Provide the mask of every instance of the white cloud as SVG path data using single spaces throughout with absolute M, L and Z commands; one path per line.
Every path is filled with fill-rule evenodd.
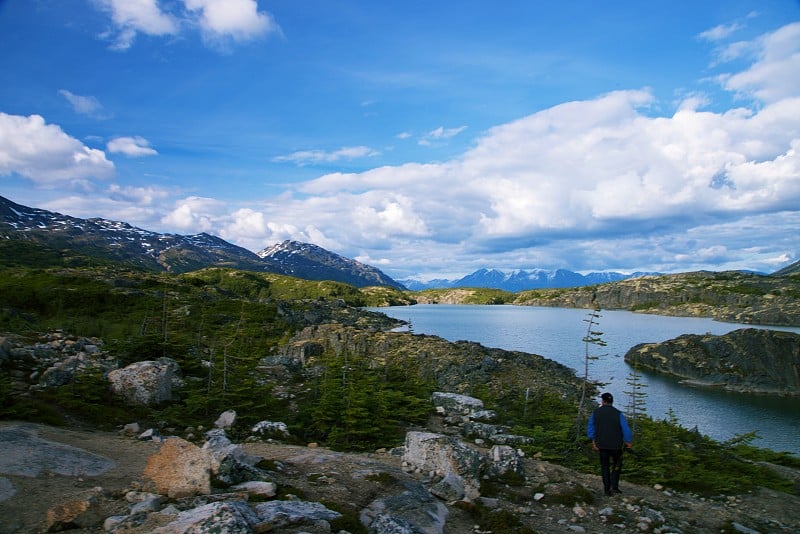
M 425 251 L 435 251 L 437 264 L 445 256 L 460 264 L 480 267 L 505 261 L 515 266 L 536 267 L 535 262 L 566 267 L 611 268 L 651 266 L 653 270 L 674 270 L 676 265 L 726 265 L 756 269 L 758 258 L 774 257 L 784 252 L 793 239 L 788 234 L 775 241 L 776 250 L 752 251 L 749 244 L 758 230 L 750 229 L 732 246 L 727 221 L 758 220 L 759 228 L 769 228 L 769 214 L 795 210 L 800 206 L 800 96 L 796 87 L 787 94 L 750 109 L 742 107 L 722 112 L 701 111 L 707 97 L 690 96 L 669 116 L 654 116 L 651 109 L 656 103 L 650 90 L 618 91 L 589 100 L 564 103 L 487 131 L 464 155 L 449 162 L 382 167 L 359 173 L 332 173 L 302 184 L 297 190 L 307 196 L 265 209 L 270 221 L 303 220 L 323 229 L 346 250 L 391 248 L 398 263 L 426 265 Z M 784 58 L 771 43 L 787 39 L 790 32 L 782 39 L 763 38 L 763 58 Z M 785 85 L 785 80 L 760 79 L 764 91 Z M 633 246 L 633 252 L 623 260 L 619 251 Z
M 113 139 L 108 142 L 107 147 L 108 151 L 112 153 L 120 153 L 130 157 L 142 157 L 146 156 L 157 155 L 158 153 L 155 149 L 151 148 L 149 142 L 142 137 L 138 136 L 132 137 L 118 137 Z
M 112 49 L 124 51 L 130 49 L 138 32 L 154 36 L 172 35 L 177 34 L 180 28 L 179 21 L 172 15 L 161 10 L 157 0 L 97 0 L 102 9 L 108 12 L 114 25 L 114 29 L 105 36 L 114 39 Z
M 389 198 L 382 198 L 383 194 L 377 195 L 371 194 L 349 199 L 354 203 L 353 218 L 352 222 L 359 230 L 361 235 L 365 237 L 370 241 L 407 236 L 426 236 L 429 231 L 423 219 L 415 210 L 412 199 L 402 194 L 396 194 Z
M 119 202 L 127 202 L 143 206 L 153 206 L 168 199 L 170 192 L 166 189 L 156 186 L 139 187 L 131 186 L 121 186 L 117 184 L 112 184 L 107 188 L 106 193 L 111 200 Z
M 348 160 L 379 156 L 380 152 L 365 146 L 356 146 L 352 147 L 346 147 L 333 151 L 314 150 L 298 151 L 285 156 L 280 156 L 273 159 L 276 162 L 291 162 L 302 165 L 325 163 L 330 163 L 346 159 Z
M 699 268 L 779 268 L 779 259 L 798 257 L 797 230 L 800 225 L 800 84 L 796 83 L 800 68 L 792 70 L 800 41 L 800 32 L 794 23 L 741 47 L 759 51 L 751 66 L 726 78 L 729 91 L 748 92 L 757 102 L 724 111 L 702 111 L 711 97 L 690 96 L 675 106 L 675 112 L 656 114 L 659 104 L 650 90 L 617 91 L 590 99 L 564 103 L 488 130 L 462 156 L 440 163 L 409 163 L 354 173 L 331 173 L 295 186 L 295 193 L 238 206 L 192 196 L 178 201 L 162 223 L 187 232 L 208 231 L 254 251 L 288 238 L 309 241 L 351 257 L 388 259 L 395 271 L 423 272 L 436 264 L 441 272 L 467 271 L 482 267 L 680 270 Z M 378 154 L 363 145 L 331 151 L 301 151 L 275 159 L 302 164 L 335 162 Z M 439 128 L 428 133 L 431 139 L 445 139 L 464 130 Z M 764 75 L 778 66 L 788 69 L 774 76 Z M 0 148 L 10 142 L 0 135 Z M 9 165 L 0 158 L 0 172 Z
M 38 115 L 23 116 L 11 115 L 0 112 L 0 175 L 16 173 L 40 185 L 81 182 L 90 178 L 106 179 L 114 175 L 114 166 L 102 150 L 91 148 L 65 133 L 59 126 L 45 123 L 44 118 Z
M 192 233 L 208 232 L 217 233 L 215 230 L 227 216 L 225 203 L 211 198 L 192 196 L 177 201 L 172 210 L 162 217 L 160 222 L 174 230 Z
M 748 45 L 754 49 L 758 57 L 756 62 L 743 72 L 725 75 L 721 79 L 725 89 L 754 97 L 763 102 L 770 103 L 800 94 L 800 21 L 785 26 L 756 40 Z
M 84 115 L 95 118 L 106 118 L 104 111 L 103 106 L 98 99 L 92 96 L 83 96 L 75 94 L 62 88 L 59 92 L 70 104 L 75 112 Z
M 734 33 L 742 29 L 744 27 L 739 23 L 732 23 L 730 24 L 722 24 L 714 27 L 699 34 L 698 37 L 701 39 L 713 42 L 720 41 L 728 37 Z
M 216 46 L 223 40 L 228 39 L 239 42 L 245 41 L 280 31 L 279 27 L 268 12 L 259 11 L 256 0 L 183 0 L 182 6 L 175 3 L 160 3 L 156 0 L 95 0 L 96 4 L 111 17 L 112 28 L 100 36 L 112 41 L 111 49 L 119 51 L 126 51 L 131 47 L 139 33 L 154 36 L 177 36 L 183 28 L 199 28 L 205 39 Z M 164 4 L 170 7 L 171 12 L 161 8 Z
M 421 146 L 429 146 L 438 141 L 449 139 L 456 136 L 467 128 L 466 126 L 462 126 L 454 128 L 445 128 L 441 126 L 425 134 L 418 142 Z
M 204 34 L 212 38 L 229 37 L 239 41 L 248 40 L 278 31 L 278 27 L 268 12 L 258 11 L 258 3 L 254 0 L 184 0 L 187 11 L 199 13 L 199 24 Z

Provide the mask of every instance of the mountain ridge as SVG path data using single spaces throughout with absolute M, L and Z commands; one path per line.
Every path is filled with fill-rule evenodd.
M 310 280 L 330 280 L 347 283 L 359 287 L 383 285 L 404 290 L 401 285 L 376 268 L 344 257 L 311 244 L 288 241 L 263 250 L 279 247 L 283 254 L 262 256 L 207 233 L 187 235 L 154 232 L 136 227 L 124 222 L 98 218 L 82 219 L 59 213 L 20 205 L 0 195 L 0 238 L 28 241 L 58 249 L 68 249 L 88 257 L 107 259 L 149 270 L 183 273 L 210 267 L 222 267 L 303 277 Z
M 645 276 L 662 274 L 654 272 L 638 272 L 627 274 L 616 272 L 592 272 L 585 275 L 566 269 L 547 270 L 543 269 L 519 269 L 507 270 L 482 268 L 457 280 L 437 279 L 426 282 L 413 279 L 404 279 L 399 281 L 410 290 L 418 291 L 426 289 L 443 289 L 461 287 L 490 288 L 512 292 L 516 292 L 534 289 L 565 288 L 586 286 L 618 281 Z
M 281 274 L 312 280 L 327 279 L 332 276 L 337 276 L 336 280 L 360 287 L 373 285 L 378 286 L 387 286 L 402 290 L 406 289 L 403 285 L 390 278 L 379 270 L 353 259 L 345 258 L 316 245 L 289 240 L 284 241 L 261 250 L 256 255 Z

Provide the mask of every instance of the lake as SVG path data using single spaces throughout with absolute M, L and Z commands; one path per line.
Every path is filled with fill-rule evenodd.
M 465 340 L 478 342 L 485 346 L 538 354 L 573 368 L 582 377 L 585 351 L 582 340 L 586 333 L 589 310 L 505 305 L 499 306 L 463 305 L 416 305 L 370 309 L 411 323 L 414 333 L 435 335 L 451 341 Z M 759 434 L 753 445 L 800 454 L 800 398 L 794 398 L 736 393 L 688 386 L 661 375 L 640 372 L 640 380 L 644 387 L 647 414 L 657 419 L 664 419 L 671 409 L 683 428 L 694 428 L 716 440 L 723 441 L 754 430 Z M 683 334 L 723 334 L 739 328 L 768 328 L 800 333 L 800 327 L 766 327 L 720 322 L 704 318 L 669 317 L 628 312 L 602 310 L 596 330 L 603 332 L 604 347 L 590 346 L 590 353 L 602 357 L 590 366 L 590 379 L 608 384 L 603 389 L 614 393 L 616 407 L 625 410 L 630 400 L 624 392 L 631 390 L 626 381 L 632 369 L 622 358 L 628 349 L 639 343 L 665 341 Z

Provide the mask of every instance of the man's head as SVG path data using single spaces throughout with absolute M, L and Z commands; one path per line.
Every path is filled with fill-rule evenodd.
M 601 399 L 603 404 L 612 405 L 613 403 L 613 395 L 610 393 L 606 392 L 601 395 Z

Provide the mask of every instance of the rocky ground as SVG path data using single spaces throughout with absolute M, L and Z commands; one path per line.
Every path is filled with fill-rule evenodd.
M 511 532 L 496 519 L 506 514 L 519 518 L 523 525 L 539 533 L 578 532 L 594 533 L 636 531 L 647 532 L 800 532 L 800 498 L 757 488 L 744 495 L 705 499 L 660 488 L 649 488 L 622 482 L 623 495 L 603 497 L 598 476 L 582 474 L 537 459 L 525 458 L 526 479 L 523 485 L 496 489 L 495 497 L 481 497 L 474 503 L 447 503 L 447 517 L 443 533 Z M 1 422 L 0 427 L 0 533 L 40 532 L 45 528 L 49 510 L 67 501 L 78 499 L 100 486 L 103 490 L 103 513 L 109 516 L 121 513 L 130 505 L 122 498 L 128 490 L 141 488 L 142 473 L 149 457 L 158 451 L 160 444 L 114 433 L 54 428 L 36 424 Z M 365 454 L 338 453 L 324 448 L 264 443 L 242 444 L 249 453 L 258 455 L 272 463 L 280 498 L 296 497 L 335 506 L 355 519 L 367 505 L 426 483 L 426 474 L 407 472 L 400 457 L 388 451 Z M 494 520 L 495 527 L 476 528 L 481 513 L 484 520 Z M 101 527 L 74 532 L 101 532 Z M 281 530 L 285 532 L 300 532 L 304 530 Z

